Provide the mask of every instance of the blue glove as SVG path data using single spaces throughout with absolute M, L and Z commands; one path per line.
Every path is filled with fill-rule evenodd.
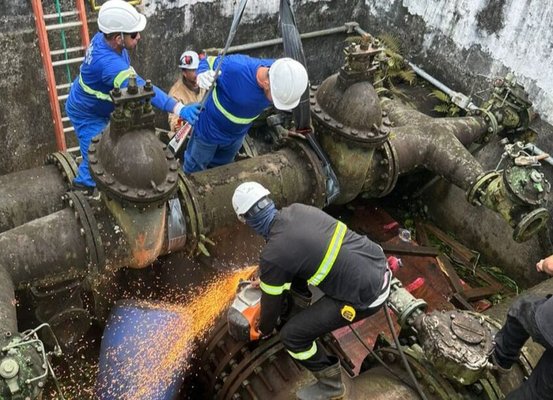
M 184 106 L 180 109 L 179 113 L 179 117 L 186 121 L 191 125 L 195 124 L 198 118 L 200 111 L 200 103 L 193 103 L 186 106 Z

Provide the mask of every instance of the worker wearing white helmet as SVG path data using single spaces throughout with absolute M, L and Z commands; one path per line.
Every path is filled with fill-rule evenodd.
M 187 50 L 180 55 L 178 66 L 181 72 L 179 77 L 175 82 L 169 91 L 169 95 L 184 104 L 196 103 L 201 101 L 206 91 L 200 88 L 197 83 L 197 76 L 196 72 L 200 61 L 199 56 L 195 51 Z M 169 137 L 172 137 L 177 130 L 182 126 L 182 118 L 176 114 L 170 113 L 168 119 L 170 127 L 170 132 Z
M 262 293 L 258 324 L 250 335 L 251 339 L 268 337 L 278 330 L 280 341 L 293 359 L 313 373 L 317 380 L 314 384 L 300 388 L 296 393 L 296 398 L 302 400 L 346 398 L 339 360 L 326 352 L 319 339 L 323 335 L 375 314 L 389 297 L 392 275 L 382 248 L 367 238 L 352 231 L 343 223 L 317 208 L 299 203 L 292 204 L 279 210 L 270 197 L 270 191 L 258 182 L 243 182 L 236 188 L 232 197 L 232 206 L 239 219 L 267 241 L 259 256 L 258 283 Z M 283 318 L 284 304 L 290 304 L 290 300 L 300 312 Z M 324 295 L 311 305 L 311 293 L 308 284 L 315 287 Z
M 198 69 L 198 83 L 200 87 L 207 90 L 217 80 L 211 95 L 206 101 L 205 110 L 199 118 L 185 154 L 184 172 L 190 173 L 226 164 L 232 161 L 240 148 L 243 140 L 253 122 L 263 110 L 272 104 L 279 110 L 290 111 L 298 105 L 302 94 L 307 90 L 308 78 L 307 71 L 301 63 L 290 58 L 282 58 L 277 60 L 252 58 L 244 55 L 230 55 L 225 57 L 222 63 L 220 76 L 215 79 L 215 71 L 221 59 L 220 57 L 208 57 L 200 62 Z
M 87 50 L 78 76 L 72 85 L 66 104 L 66 112 L 75 130 L 80 146 L 82 160 L 72 187 L 90 194 L 94 191 L 95 183 L 88 170 L 88 148 L 92 138 L 102 132 L 108 125 L 110 114 L 115 109 L 108 92 L 117 87 L 126 87 L 131 74 L 135 74 L 139 85 L 146 83 L 135 71 L 131 65 L 128 51 L 136 47 L 141 38 L 141 32 L 146 28 L 147 18 L 124 0 L 108 0 L 102 6 L 98 15 L 98 26 L 100 31 L 93 37 Z M 199 104 L 184 105 L 154 86 L 155 95 L 152 100 L 152 105 L 159 109 L 176 114 L 191 123 L 195 122 L 199 113 Z

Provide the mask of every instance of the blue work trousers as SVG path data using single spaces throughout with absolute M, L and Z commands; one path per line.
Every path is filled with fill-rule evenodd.
M 82 160 L 78 168 L 77 175 L 73 182 L 88 187 L 95 187 L 96 185 L 89 172 L 88 157 L 88 149 L 92 138 L 100 134 L 107 126 L 109 122 L 109 118 L 94 116 L 88 116 L 84 117 L 77 112 L 74 112 L 70 107 L 66 107 L 66 112 L 75 130 L 79 143 Z
M 227 164 L 233 161 L 241 146 L 244 138 L 243 136 L 228 144 L 214 144 L 206 142 L 198 138 L 196 134 L 193 134 L 187 146 L 184 158 L 184 172 L 188 174 Z

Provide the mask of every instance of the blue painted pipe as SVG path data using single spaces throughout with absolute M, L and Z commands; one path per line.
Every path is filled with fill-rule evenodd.
M 182 329 L 182 316 L 164 308 L 162 303 L 157 303 L 134 300 L 120 300 L 113 307 L 105 329 L 101 344 L 98 375 L 95 389 L 97 398 L 101 400 L 118 400 L 123 399 L 144 400 L 168 400 L 175 399 L 183 382 L 183 367 L 186 355 L 183 348 L 178 356 L 179 362 L 170 364 L 175 369 L 171 372 L 163 360 L 167 355 L 168 347 L 173 341 L 175 328 Z

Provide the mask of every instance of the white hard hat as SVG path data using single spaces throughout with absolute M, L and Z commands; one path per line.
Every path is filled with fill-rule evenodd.
M 179 61 L 179 68 L 184 69 L 197 69 L 199 64 L 199 56 L 196 52 L 192 51 L 186 51 L 181 54 Z
M 297 106 L 303 93 L 305 92 L 308 82 L 308 76 L 305 67 L 299 62 L 290 58 L 282 58 L 277 60 L 270 66 L 269 73 L 270 88 L 273 101 L 275 107 L 280 110 L 291 110 Z
M 235 190 L 232 199 L 232 203 L 234 210 L 239 217 L 244 214 L 261 199 L 270 194 L 269 190 L 264 187 L 260 184 L 256 182 L 246 182 L 239 185 Z
M 105 34 L 115 33 L 117 32 L 128 33 L 139 32 L 143 31 L 146 25 L 146 17 L 138 12 L 132 5 L 123 0 L 108 0 L 100 8 L 97 21 L 98 23 L 99 30 Z

